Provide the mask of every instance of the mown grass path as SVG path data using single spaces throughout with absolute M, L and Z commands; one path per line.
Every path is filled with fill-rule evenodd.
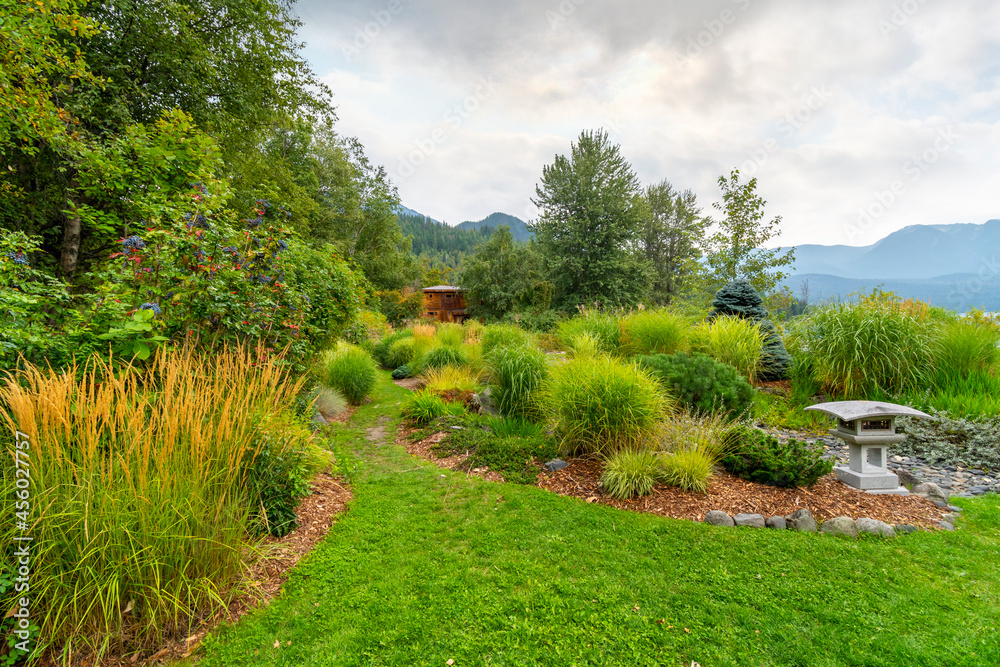
M 371 404 L 361 407 L 333 444 L 354 488 L 354 502 L 326 539 L 295 571 L 280 598 L 233 627 L 223 628 L 208 640 L 200 665 L 448 665 L 628 665 L 810 665 L 1000 665 L 1000 503 L 995 495 L 963 503 L 966 510 L 959 532 L 909 535 L 893 540 L 849 540 L 772 530 L 728 529 L 625 512 L 528 487 L 490 483 L 414 460 L 392 441 L 399 422 L 397 405 L 407 394 L 383 377 Z

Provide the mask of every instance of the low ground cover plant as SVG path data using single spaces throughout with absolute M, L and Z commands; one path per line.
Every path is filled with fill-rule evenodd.
M 730 434 L 733 450 L 721 460 L 722 465 L 731 473 L 749 481 L 780 487 L 810 487 L 821 477 L 832 472 L 834 461 L 822 457 L 822 449 L 794 439 L 782 442 L 776 437 L 752 427 L 742 426 Z
M 367 397 L 377 382 L 378 370 L 375 362 L 367 352 L 359 347 L 345 343 L 339 343 L 337 347 L 327 352 L 321 357 L 317 374 L 321 383 L 340 392 L 353 405 L 358 405 Z
M 895 455 L 919 457 L 937 465 L 953 465 L 1000 470 L 1000 418 L 975 420 L 953 417 L 944 412 L 931 409 L 931 419 L 900 418 L 897 422 L 897 431 L 907 436 L 902 442 L 890 446 L 890 452 Z
M 638 362 L 660 381 L 681 406 L 693 412 L 703 414 L 720 413 L 732 418 L 739 418 L 747 415 L 753 405 L 754 389 L 732 366 L 718 362 L 704 354 L 679 352 L 671 355 L 663 354 L 638 357 Z
M 30 445 L 33 554 L 31 580 L 32 618 L 38 626 L 37 648 L 62 647 L 64 656 L 159 647 L 169 638 L 185 638 L 198 620 L 226 609 L 233 596 L 247 590 L 246 569 L 257 556 L 248 539 L 268 515 L 287 525 L 288 516 L 278 517 L 301 493 L 307 433 L 286 416 L 304 382 L 287 377 L 287 368 L 239 348 L 201 357 L 178 351 L 159 351 L 144 370 L 117 369 L 99 359 L 61 373 L 28 365 L 0 384 L 0 417 L 5 449 L 16 430 L 26 434 Z M 13 518 L 16 481 L 13 464 L 2 466 L 1 508 Z M 2 524 L 2 544 L 13 544 L 14 522 Z M 290 497 L 275 498 L 270 491 L 290 482 Z M 279 459 L 296 461 L 291 471 L 276 464 Z M 13 608 L 13 600 L 4 599 L 5 608 Z
M 542 403 L 564 452 L 568 454 L 609 454 L 620 449 L 635 448 L 655 437 L 671 403 L 659 383 L 634 363 L 619 361 L 603 354 L 591 359 L 574 359 L 553 369 L 550 378 L 544 385 Z
M 526 426 L 503 422 L 508 420 L 498 420 L 471 415 L 444 417 L 436 427 L 449 433 L 447 437 L 435 446 L 435 451 L 442 456 L 469 453 L 468 466 L 473 467 L 486 467 L 503 475 L 506 481 L 521 484 L 533 484 L 540 470 L 534 461 L 544 461 L 555 457 L 558 453 L 558 448 L 555 440 Z

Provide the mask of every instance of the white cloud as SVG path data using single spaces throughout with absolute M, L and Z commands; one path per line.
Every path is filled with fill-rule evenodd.
M 716 179 L 736 166 L 757 177 L 771 215 L 783 215 L 783 243 L 869 243 L 909 223 L 980 222 L 1000 215 L 994 195 L 1000 170 L 1000 5 L 983 0 L 930 3 L 925 0 L 782 2 L 775 0 L 686 0 L 667 4 L 653 0 L 604 3 L 593 0 L 517 0 L 513 2 L 376 0 L 345 2 L 310 1 L 298 5 L 308 57 L 336 94 L 340 132 L 359 136 L 372 158 L 387 166 L 408 206 L 450 222 L 481 218 L 496 210 L 530 218 L 530 199 L 543 167 L 585 129 L 606 127 L 646 183 L 668 178 L 678 187 L 694 189 L 707 212 L 718 194 Z M 950 127 L 957 138 L 914 178 L 907 163 L 933 145 L 939 129 Z M 906 189 L 862 230 L 857 219 L 895 181 L 904 181 Z

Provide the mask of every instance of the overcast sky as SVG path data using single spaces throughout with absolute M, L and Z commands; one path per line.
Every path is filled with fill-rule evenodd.
M 757 179 L 768 217 L 783 216 L 781 244 L 809 243 L 867 245 L 909 224 L 981 223 L 1000 216 L 1000 5 L 996 0 L 619 0 L 611 3 L 597 0 L 299 0 L 306 57 L 334 93 L 341 134 L 359 137 L 371 158 L 387 167 L 405 205 L 452 225 L 500 210 L 530 221 L 537 213 L 530 201 L 543 169 L 586 129 L 606 128 L 645 185 L 666 179 L 681 189 L 692 189 L 707 213 L 719 198 L 718 177 L 734 168 Z

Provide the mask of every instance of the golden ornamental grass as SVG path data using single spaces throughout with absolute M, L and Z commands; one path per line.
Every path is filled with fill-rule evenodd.
M 247 528 L 254 515 L 245 498 L 241 464 L 257 433 L 291 403 L 303 381 L 291 381 L 276 363 L 258 360 L 248 348 L 239 348 L 206 358 L 175 350 L 161 350 L 147 369 L 115 368 L 97 357 L 82 367 L 59 372 L 28 365 L 0 380 L 0 421 L 6 436 L 20 430 L 30 439 L 33 557 L 32 590 L 36 606 L 32 618 L 42 628 L 38 643 L 62 652 L 137 649 L 189 631 L 193 619 L 225 606 L 239 590 L 248 560 L 255 556 L 247 543 Z M 5 439 L 2 511 L 12 514 L 13 445 Z M 14 534 L 12 526 L 0 533 L 4 546 L 11 544 Z

